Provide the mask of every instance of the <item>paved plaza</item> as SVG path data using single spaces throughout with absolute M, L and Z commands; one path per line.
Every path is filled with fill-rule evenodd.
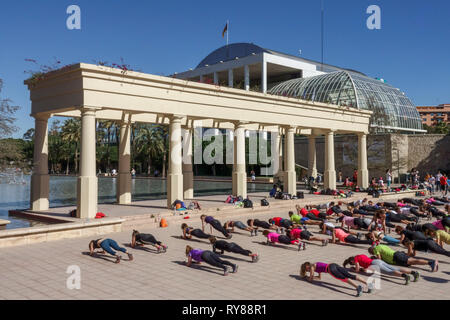
M 359 298 L 354 297 L 354 289 L 326 274 L 322 275 L 323 281 L 312 283 L 299 279 L 300 264 L 306 261 L 314 262 L 341 263 L 349 256 L 359 254 L 368 254 L 366 245 L 338 245 L 330 244 L 324 248 L 318 243 L 309 243 L 305 251 L 298 251 L 295 246 L 289 247 L 280 245 L 272 246 L 263 245 L 264 237 L 260 234 L 251 238 L 248 233 L 235 233 L 231 240 L 244 247 L 260 254 L 260 261 L 252 264 L 249 258 L 227 253 L 223 257 L 239 265 L 238 273 L 224 277 L 221 270 L 209 266 L 204 263 L 189 269 L 183 264 L 186 259 L 184 252 L 187 243 L 195 248 L 212 249 L 206 240 L 183 240 L 179 238 L 181 234 L 180 223 L 175 222 L 167 228 L 143 229 L 138 231 L 152 233 L 156 238 L 169 246 L 166 254 L 157 254 L 150 249 L 130 249 L 135 259 L 130 263 L 125 257 L 120 264 L 113 264 L 113 257 L 101 256 L 95 258 L 87 255 L 90 238 L 71 239 L 0 249 L 0 299 L 198 299 L 202 300 L 219 299 L 231 300 L 236 299 L 303 299 L 307 300 L 324 299 L 447 299 L 450 286 L 450 258 L 429 253 L 419 253 L 417 256 L 432 259 L 439 258 L 439 272 L 431 273 L 428 266 L 420 266 L 416 269 L 422 274 L 419 282 L 405 286 L 400 278 L 383 276 L 380 289 L 371 294 L 364 294 Z M 264 219 L 274 216 L 287 217 L 288 209 L 270 209 L 274 212 L 255 213 L 242 215 L 236 208 L 236 214 L 232 219 L 244 221 L 249 217 Z M 81 271 L 81 290 L 67 289 L 66 282 L 69 276 L 66 272 L 70 265 L 79 266 Z M 128 248 L 131 237 L 131 230 L 103 236 L 112 238 Z M 191 225 L 197 227 L 201 225 L 197 217 L 186 221 Z M 315 227 L 307 228 L 316 234 L 319 228 Z M 215 236 L 221 238 L 215 230 Z M 209 232 L 209 226 L 204 230 Z

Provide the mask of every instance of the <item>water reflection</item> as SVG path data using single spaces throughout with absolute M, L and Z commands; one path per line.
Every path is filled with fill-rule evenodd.
M 30 223 L 43 223 L 37 222 L 30 222 L 26 220 L 14 217 L 8 217 L 8 210 L 29 208 L 30 184 L 30 176 L 24 176 L 25 184 L 0 184 L 0 219 L 6 219 L 12 222 L 6 227 L 9 229 L 27 227 L 31 226 Z M 50 176 L 50 192 L 49 199 L 51 207 L 76 204 L 77 178 L 70 176 Z M 152 179 L 141 179 L 137 178 L 132 180 L 132 201 L 165 198 L 166 194 L 166 180 Z M 194 181 L 194 195 L 197 196 L 217 194 L 230 194 L 232 189 L 232 185 L 230 181 L 219 182 L 207 181 Z M 117 178 L 112 178 L 100 177 L 98 183 L 98 191 L 99 203 L 115 203 L 116 186 Z M 249 192 L 269 191 L 272 185 L 268 184 L 262 184 L 248 183 L 248 188 Z

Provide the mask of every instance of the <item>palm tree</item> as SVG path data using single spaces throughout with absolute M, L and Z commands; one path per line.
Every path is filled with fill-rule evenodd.
M 147 166 L 147 174 L 151 176 L 152 159 L 164 152 L 165 153 L 164 139 L 161 131 L 158 126 L 154 125 L 141 125 L 138 127 L 139 131 L 135 139 L 135 147 L 137 152 L 142 154 L 148 159 Z
M 74 152 L 75 172 L 78 173 L 78 153 L 81 137 L 81 120 L 72 118 L 65 121 L 61 129 L 61 139 L 65 142 L 70 146 L 74 145 L 75 149 Z M 67 153 L 67 157 L 66 159 L 68 163 L 70 160 L 69 153 Z

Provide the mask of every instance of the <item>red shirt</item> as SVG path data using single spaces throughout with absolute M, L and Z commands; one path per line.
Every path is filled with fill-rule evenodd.
M 304 218 L 308 213 L 308 211 L 304 208 L 303 207 L 300 211 L 300 213 Z
M 326 214 L 329 215 L 330 215 L 334 214 L 334 210 L 333 212 L 332 207 L 331 207 L 327 210 Z
M 354 257 L 355 263 L 358 263 L 361 267 L 366 269 L 371 265 L 373 260 L 368 257 L 369 256 L 363 255 L 358 255 Z
M 316 217 L 320 214 L 320 211 L 316 209 L 312 209 L 311 211 L 310 209 L 310 213 L 314 214 Z
M 301 229 L 295 228 L 297 229 L 292 229 L 290 232 L 290 233 L 292 237 L 292 238 L 296 239 L 300 239 L 301 237 L 300 235 L 302 231 Z
M 440 184 L 444 186 L 447 184 L 447 177 L 443 176 L 440 178 Z
M 271 221 L 273 221 L 275 225 L 280 226 L 280 221 L 283 219 L 280 217 L 275 217 L 271 219 L 273 220 Z

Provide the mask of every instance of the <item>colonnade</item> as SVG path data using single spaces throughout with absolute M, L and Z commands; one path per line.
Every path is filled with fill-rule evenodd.
M 168 208 L 176 200 L 192 199 L 194 195 L 192 153 L 192 146 L 193 128 L 182 125 L 183 115 L 169 115 L 169 137 L 170 141 L 168 173 L 167 178 L 167 202 Z M 81 138 L 80 171 L 77 183 L 77 218 L 94 218 L 97 211 L 97 201 L 98 179 L 96 175 L 96 110 L 92 108 L 82 108 L 81 113 Z M 31 183 L 31 210 L 36 211 L 43 211 L 49 209 L 48 139 L 48 116 L 35 116 L 34 168 Z M 275 155 L 278 159 L 278 169 L 275 174 L 282 179 L 285 187 L 284 191 L 295 195 L 297 191 L 297 180 L 295 168 L 295 126 L 282 126 L 280 131 L 272 134 L 272 138 L 275 139 Z M 131 204 L 130 148 L 131 122 L 131 114 L 123 113 L 120 129 L 119 164 L 117 190 L 117 204 Z M 334 130 L 321 130 L 311 129 L 308 151 L 308 176 L 317 177 L 317 162 L 315 140 L 318 135 L 325 134 L 325 160 L 324 183 L 325 188 L 336 189 L 336 177 L 334 153 Z M 246 122 L 239 121 L 234 123 L 234 147 L 233 151 L 234 157 L 232 177 L 232 192 L 234 196 L 247 197 L 247 184 L 245 138 Z M 367 133 L 358 133 L 358 185 L 364 188 L 368 186 L 367 153 Z M 282 133 L 284 133 L 284 149 L 282 143 Z

